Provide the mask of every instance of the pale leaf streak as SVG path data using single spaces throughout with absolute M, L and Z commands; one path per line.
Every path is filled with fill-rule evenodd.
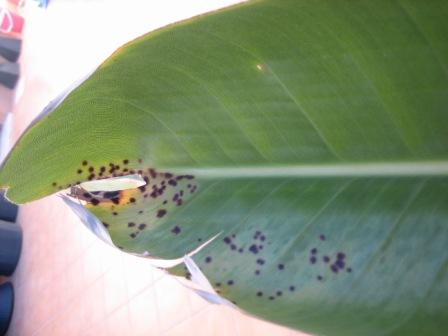
M 216 144 L 221 150 L 224 154 L 232 163 L 236 163 L 234 159 L 231 157 L 227 151 L 222 145 L 215 133 L 217 133 L 212 130 L 211 130 L 209 126 L 203 122 L 201 118 L 195 118 L 198 124 L 202 125 L 201 126 L 209 135 L 214 140 Z M 178 68 L 171 65 L 168 66 L 167 64 L 157 63 L 157 67 L 164 67 L 168 69 L 173 69 L 178 72 L 179 72 L 188 78 L 197 81 L 190 75 L 185 71 L 183 71 Z M 163 82 L 167 85 L 171 85 L 172 84 L 167 81 Z M 217 101 L 216 97 L 215 97 L 210 94 L 215 101 Z M 223 109 L 224 108 L 221 103 L 220 105 Z M 182 49 L 175 49 L 178 50 L 182 51 Z M 199 85 L 203 86 L 199 83 Z M 218 100 L 218 104 L 220 103 Z
M 261 114 L 269 123 L 272 127 L 283 140 L 288 147 L 292 154 L 299 158 L 302 156 L 298 153 L 298 149 L 291 145 L 285 136 L 283 130 L 279 129 L 276 123 L 265 113 L 263 109 L 258 108 L 258 110 Z M 176 49 L 186 54 L 191 57 L 201 60 L 203 63 L 207 63 L 215 69 L 219 70 L 219 68 L 205 58 L 201 58 L 196 55 L 192 53 L 188 53 L 185 49 Z M 220 37 L 214 34 L 209 31 L 203 31 L 204 33 L 215 37 L 221 39 Z M 232 78 L 225 74 L 223 76 L 230 80 L 234 80 Z M 251 100 L 251 103 L 256 106 L 258 106 L 256 101 Z
M 224 103 L 214 94 L 211 91 L 205 84 L 202 80 L 176 67 L 171 64 L 169 65 L 159 64 L 156 66 L 164 66 L 168 68 L 176 71 L 183 74 L 189 78 L 194 81 L 204 89 L 204 91 L 208 93 L 210 97 L 214 99 L 222 109 L 234 123 L 240 131 L 243 136 L 247 139 L 254 149 L 262 158 L 268 162 L 272 162 L 272 160 L 268 159 L 256 145 L 242 127 L 238 121 L 232 114 Z
M 280 183 L 261 199 L 257 204 L 253 206 L 251 210 L 248 211 L 247 215 L 243 218 L 236 224 L 227 230 L 228 232 L 226 233 L 230 234 L 231 233 L 248 221 L 249 219 L 256 211 L 258 209 L 267 201 L 269 201 L 272 196 L 273 195 L 285 185 L 285 184 L 290 181 L 287 179 L 286 180 L 281 183 Z
M 292 154 L 293 154 L 300 159 L 301 155 L 299 155 L 298 149 L 291 145 L 284 135 L 284 132 L 278 128 L 276 123 L 268 117 L 262 109 L 258 109 L 266 120 L 270 123 L 273 128 L 284 141 L 285 143 L 289 148 Z M 214 63 L 208 61 L 207 58 L 203 58 L 199 57 L 193 53 L 188 53 L 185 49 L 181 49 L 177 48 L 180 52 L 182 52 L 191 57 L 193 57 L 201 61 L 201 62 L 209 64 L 209 65 L 219 71 L 219 67 L 215 66 Z M 230 81 L 235 79 L 228 76 L 225 71 L 223 77 L 227 77 Z M 252 100 L 251 99 L 251 103 L 256 106 L 257 106 L 257 102 Z M 219 37 L 207 31 L 204 33 L 214 36 Z M 177 49 L 174 46 L 173 49 Z
M 296 237 L 293 238 L 289 243 L 285 245 L 283 249 L 283 253 L 276 256 L 279 261 L 284 255 L 288 253 L 291 248 L 296 245 L 305 238 L 306 232 L 308 232 L 316 222 L 316 220 L 336 199 L 357 179 L 351 179 L 346 182 L 342 184 L 342 185 L 323 205 L 312 217 L 311 219 L 307 221 L 304 225 L 302 225 L 303 229 L 297 233 Z
M 327 147 L 329 151 L 333 154 L 334 157 L 343 162 L 343 158 L 337 153 L 335 149 L 326 138 L 320 130 L 316 123 L 313 120 L 309 114 L 308 114 L 303 106 L 292 93 L 286 85 L 268 64 L 264 63 L 264 65 L 269 71 L 290 98 L 296 104 L 298 108 L 309 122 L 315 130 L 323 142 Z
M 434 277 L 431 283 L 428 287 L 424 289 L 420 288 L 420 292 L 421 291 L 425 290 L 426 292 L 423 299 L 419 302 L 414 305 L 414 310 L 401 320 L 396 323 L 396 325 L 386 331 L 381 335 L 385 335 L 384 336 L 393 334 L 394 331 L 400 327 L 413 318 L 416 312 L 420 309 L 431 294 L 436 284 L 444 280 L 444 276 L 448 270 L 448 260 L 446 257 L 447 253 L 445 251 L 445 258 L 442 264 L 437 272 Z M 440 207 L 444 208 L 446 203 L 444 202 L 447 200 L 441 200 L 438 205 L 434 208 L 433 213 Z
M 375 90 L 380 101 L 383 107 L 386 111 L 386 115 L 389 117 L 393 124 L 397 128 L 396 130 L 403 143 L 405 147 L 408 147 L 407 143 L 403 140 L 402 135 L 398 130 L 395 120 L 393 120 L 382 99 Z M 336 90 L 335 92 L 343 103 L 347 110 L 350 108 L 347 103 L 347 98 L 340 94 L 339 90 Z M 333 38 L 338 41 L 341 46 L 343 45 L 337 35 L 332 32 L 331 26 L 328 30 L 329 34 L 333 35 Z M 357 118 L 352 118 L 352 122 L 356 124 L 360 130 L 363 128 L 358 121 Z M 282 35 L 288 40 L 288 36 L 282 31 L 279 31 L 279 36 Z M 324 68 L 329 77 L 333 74 L 326 69 L 323 64 L 323 70 Z M 365 136 L 363 131 L 361 135 L 366 142 L 368 142 L 368 140 Z M 376 149 L 375 153 L 378 153 L 378 148 L 372 146 L 372 149 Z M 352 54 L 350 54 L 354 62 L 356 62 Z M 357 63 L 356 65 L 360 71 L 362 71 Z M 362 75 L 368 79 L 366 75 L 363 72 Z M 276 23 L 272 22 L 271 27 Z M 371 87 L 374 89 L 374 86 Z M 380 153 L 379 157 L 382 154 Z M 413 152 L 410 150 L 409 148 L 410 152 Z
M 313 128 L 322 141 L 326 146 L 328 150 L 332 153 L 334 157 L 343 162 L 343 158 L 336 152 L 334 148 L 322 133 L 317 125 L 306 111 L 303 106 L 291 92 L 288 88 L 280 78 L 267 63 L 262 60 L 262 57 L 258 56 L 251 51 L 241 45 L 236 43 L 232 41 L 227 40 L 217 35 L 207 32 L 207 33 L 220 39 L 225 42 L 234 46 L 244 51 L 248 54 L 256 59 L 266 67 L 273 76 L 289 98 L 295 103 L 298 109 L 306 119 Z
M 189 156 L 195 163 L 199 164 L 199 163 L 191 154 L 180 139 L 176 132 L 173 130 L 159 118 L 157 117 L 155 113 L 146 108 L 140 106 L 136 104 L 129 101 L 128 101 L 114 97 L 102 97 L 101 99 L 119 102 L 126 104 L 135 108 L 141 111 L 151 115 L 156 121 L 172 134 L 179 144 Z
M 414 318 L 415 314 L 423 304 L 424 299 L 425 301 L 430 295 L 432 290 L 428 290 L 423 301 L 415 305 L 413 312 L 409 314 L 401 320 L 397 322 L 397 324 L 391 328 L 386 330 L 383 334 L 380 334 L 385 336 L 390 335 L 394 335 L 394 332 L 403 325 Z M 444 276 L 447 271 L 448 267 L 448 259 L 441 268 L 437 274 L 435 278 L 430 287 L 430 288 L 434 286 L 437 282 L 438 280 Z
M 425 41 L 431 50 L 435 58 L 443 70 L 444 73 L 446 78 L 448 78 L 448 69 L 447 67 L 440 58 L 440 56 L 424 32 L 421 27 L 413 16 L 409 13 L 408 9 L 404 6 L 400 0 L 397 0 L 397 3 L 400 8 L 405 15 L 406 15 L 409 20 L 414 26 L 421 36 Z
M 427 181 L 425 178 L 422 182 L 417 185 L 400 212 L 395 220 L 391 225 L 391 228 L 388 234 L 383 243 L 373 255 L 368 263 L 363 269 L 356 281 L 353 284 L 353 288 L 357 287 L 361 282 L 364 277 L 368 275 L 369 272 L 373 266 L 381 256 L 382 254 L 392 242 L 395 233 L 403 222 L 402 220 L 405 215 L 407 211 L 417 198 Z
M 384 110 L 386 115 L 393 124 L 394 128 L 403 144 L 411 154 L 414 152 L 408 143 L 405 139 L 397 124 L 396 120 L 394 119 L 390 110 L 387 106 L 384 100 L 378 91 L 376 86 L 372 80 L 361 66 L 356 58 L 353 53 L 348 53 L 348 54 L 352 60 L 359 72 L 364 78 L 368 85 L 369 85 L 370 89 L 377 98 Z M 327 27 L 327 32 L 332 35 L 335 41 L 338 41 L 339 45 L 346 49 L 342 46 L 345 46 L 344 40 L 341 40 L 338 35 L 333 32 L 332 27 Z

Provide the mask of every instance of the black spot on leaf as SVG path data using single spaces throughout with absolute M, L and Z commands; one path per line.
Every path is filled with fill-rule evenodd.
M 160 218 L 164 217 L 167 212 L 165 209 L 159 209 L 157 212 L 157 217 Z
M 175 226 L 171 231 L 173 234 L 177 235 L 181 232 L 181 228 L 179 226 Z
M 249 251 L 253 253 L 253 254 L 257 254 L 259 251 L 258 246 L 254 244 L 249 247 Z

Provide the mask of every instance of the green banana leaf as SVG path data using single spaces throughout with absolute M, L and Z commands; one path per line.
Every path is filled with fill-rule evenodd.
M 140 37 L 119 49 L 50 113 L 37 120 L 21 138 L 2 166 L 0 180 L 10 200 L 19 203 L 29 202 L 85 181 L 130 174 L 140 174 L 148 184 L 139 188 L 116 192 L 90 193 L 76 187 L 75 193 L 108 229 L 115 244 L 126 251 L 167 258 L 180 257 L 216 234 L 221 234 L 193 258 L 218 292 L 246 311 L 261 318 L 315 334 L 334 335 L 447 335 L 448 327 L 448 2 L 443 0 L 358 1 L 330 0 L 262 0 L 249 2 L 176 24 Z M 171 272 L 189 277 L 181 266 Z

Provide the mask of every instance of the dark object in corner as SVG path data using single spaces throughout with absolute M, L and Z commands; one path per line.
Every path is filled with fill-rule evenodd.
M 2 220 L 10 222 L 15 222 L 16 220 L 18 210 L 18 206 L 10 202 L 5 198 L 4 193 L 5 192 L 0 192 L 0 220 Z
M 16 63 L 2 63 L 4 64 L 0 64 L 0 84 L 1 84 L 10 89 L 14 89 L 17 83 L 19 76 L 20 68 L 19 70 L 19 65 Z
M 0 336 L 5 335 L 7 331 L 10 324 L 13 312 L 14 304 L 14 290 L 12 284 L 8 282 L 0 285 Z
M 11 62 L 16 62 L 18 59 L 20 55 L 22 43 L 23 42 L 19 39 L 4 37 L 0 37 L 0 56 L 1 56 L 5 59 Z
M 0 275 L 4 276 L 8 276 L 12 275 L 16 267 L 20 257 L 22 244 L 22 231 L 20 226 L 16 224 L 0 221 Z

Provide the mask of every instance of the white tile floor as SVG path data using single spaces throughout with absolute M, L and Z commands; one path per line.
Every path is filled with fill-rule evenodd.
M 152 268 L 144 259 L 125 254 L 102 243 L 87 230 L 58 197 L 52 196 L 20 207 L 18 222 L 24 229 L 23 251 L 19 265 L 13 277 L 16 293 L 16 306 L 8 336 L 62 336 L 163 335 L 299 335 L 299 333 L 252 318 L 225 307 L 210 305 L 158 269 Z M 52 0 L 49 10 L 25 9 L 26 23 L 23 37 L 24 45 L 21 60 L 23 76 L 14 113 L 13 141 L 17 138 L 39 111 L 62 89 L 94 67 L 119 45 L 134 37 L 168 23 L 232 3 L 238 0 L 173 0 L 155 1 L 141 0 L 117 1 L 113 0 L 71 1 Z

